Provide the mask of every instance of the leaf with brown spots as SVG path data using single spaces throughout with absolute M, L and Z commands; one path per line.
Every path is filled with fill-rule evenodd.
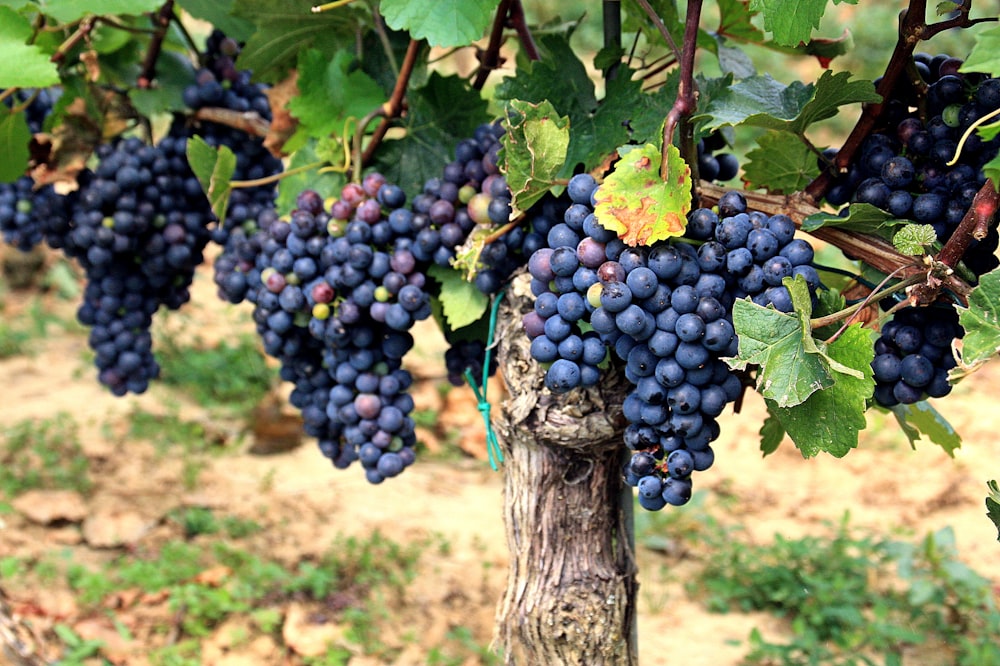
M 668 162 L 665 180 L 660 177 L 661 158 L 660 149 L 650 143 L 625 153 L 597 191 L 595 198 L 595 217 L 603 227 L 616 231 L 621 239 L 630 246 L 650 245 L 660 240 L 682 235 L 686 226 L 686 216 L 691 207 L 691 172 L 674 145 L 668 146 Z

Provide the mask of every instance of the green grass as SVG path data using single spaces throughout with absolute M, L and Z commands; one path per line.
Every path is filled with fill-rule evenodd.
M 9 499 L 30 489 L 67 489 L 87 493 L 93 486 L 89 471 L 89 462 L 81 449 L 77 422 L 68 414 L 62 412 L 48 419 L 25 419 L 0 430 L 0 496 Z
M 167 625 L 177 617 L 183 641 L 167 647 L 150 647 L 151 663 L 181 665 L 200 663 L 199 641 L 212 634 L 221 623 L 236 616 L 248 617 L 255 629 L 280 639 L 284 604 L 293 600 L 319 603 L 343 625 L 355 656 L 358 652 L 391 661 L 399 649 L 384 642 L 385 628 L 391 626 L 407 587 L 417 575 L 420 558 L 431 548 L 446 548 L 438 536 L 402 545 L 377 531 L 365 537 L 337 537 L 320 557 L 288 566 L 231 541 L 246 532 L 259 530 L 257 524 L 230 516 L 217 516 L 204 509 L 188 509 L 171 514 L 173 520 L 181 521 L 187 535 L 197 534 L 221 537 L 196 542 L 170 541 L 156 551 L 125 553 L 100 568 L 72 562 L 72 550 L 35 560 L 12 557 L 0 558 L 0 578 L 26 578 L 40 583 L 43 576 L 51 587 L 62 577 L 86 612 L 99 612 L 108 596 L 120 591 L 136 589 L 150 593 L 166 592 L 170 612 L 164 616 L 164 634 L 170 629 Z M 470 631 L 458 628 L 430 656 L 429 664 L 461 664 L 473 655 L 489 664 L 486 648 L 475 643 Z M 82 641 L 71 632 L 59 636 L 68 652 L 82 659 L 100 657 L 100 645 Z M 308 663 L 319 665 L 343 663 L 352 654 L 337 646 Z M 199 574 L 222 567 L 227 573 L 213 581 L 198 579 Z
M 944 529 L 915 544 L 881 539 L 849 529 L 846 517 L 829 536 L 788 539 L 778 535 L 772 544 L 755 545 L 737 540 L 721 541 L 711 552 L 700 575 L 687 587 L 714 612 L 765 611 L 787 620 L 795 637 L 789 642 L 771 641 L 755 630 L 751 635 L 745 664 L 787 666 L 877 664 L 902 664 L 903 654 L 926 645 L 928 650 L 951 650 L 955 665 L 1000 663 L 1000 649 L 995 640 L 1000 622 L 990 583 L 958 560 L 951 529 Z
M 68 321 L 45 310 L 40 300 L 36 298 L 32 301 L 25 314 L 13 320 L 7 316 L 0 318 L 0 359 L 4 359 L 32 353 L 36 342 L 45 339 L 51 325 L 59 326 L 64 330 L 72 330 L 80 328 L 74 321 Z M 5 308 L 0 305 L 0 313 Z
M 224 341 L 213 347 L 179 345 L 168 339 L 158 342 L 157 357 L 161 367 L 161 382 L 185 393 L 201 405 L 210 408 L 219 408 L 235 412 L 249 412 L 277 382 L 277 372 L 268 367 L 254 337 L 246 335 L 240 337 L 232 344 Z

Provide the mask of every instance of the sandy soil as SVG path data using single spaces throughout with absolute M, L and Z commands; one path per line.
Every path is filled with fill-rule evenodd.
M 269 527 L 254 546 L 290 564 L 319 554 L 337 534 L 366 535 L 377 529 L 397 541 L 443 538 L 448 549 L 429 549 L 420 561 L 421 572 L 400 608 L 400 624 L 417 630 L 422 639 L 394 663 L 426 664 L 425 650 L 439 643 L 452 626 L 467 626 L 481 645 L 490 642 L 495 604 L 502 592 L 507 556 L 502 513 L 502 477 L 480 460 L 420 461 L 397 481 L 374 487 L 366 483 L 357 469 L 332 470 L 311 443 L 278 455 L 250 455 L 248 439 L 230 444 L 235 452 L 210 459 L 193 492 L 182 487 L 182 460 L 157 458 L 148 443 L 124 441 L 124 421 L 133 407 L 160 412 L 171 400 L 181 405 L 181 416 L 211 422 L 204 408 L 160 386 L 143 396 L 115 399 L 99 388 L 85 360 L 86 335 L 52 326 L 46 340 L 35 343 L 32 354 L 0 361 L 0 384 L 6 388 L 0 406 L 0 431 L 19 420 L 70 411 L 81 425 L 81 442 L 99 472 L 97 489 L 86 500 L 81 520 L 41 527 L 19 513 L 1 516 L 0 555 L 42 556 L 58 548 L 72 548 L 74 561 L 99 563 L 129 549 L 146 549 L 178 535 L 162 518 L 176 506 L 209 506 L 221 513 L 252 517 Z M 962 559 L 1000 584 L 997 533 L 984 514 L 985 481 L 1000 477 L 1000 411 L 994 407 L 999 368 L 995 365 L 968 379 L 938 406 L 965 439 L 954 461 L 930 443 L 911 449 L 891 419 L 876 418 L 877 427 L 863 434 L 862 446 L 840 461 L 825 456 L 805 461 L 788 442 L 770 458 L 760 458 L 756 434 L 764 415 L 762 400 L 751 394 L 739 415 L 724 415 L 715 468 L 701 475 L 699 487 L 730 498 L 723 522 L 742 525 L 754 540 L 769 541 L 776 531 L 791 537 L 827 531 L 823 524 L 850 512 L 852 524 L 888 532 L 899 529 L 919 536 L 946 526 L 954 527 Z M 687 552 L 672 556 L 642 549 L 639 634 L 641 663 L 659 663 L 665 656 L 690 666 L 723 666 L 737 663 L 754 626 L 774 637 L 789 629 L 768 615 L 712 614 L 685 593 L 679 579 L 703 553 Z M 193 305 L 184 317 L 172 317 L 170 325 L 208 340 L 249 329 L 246 314 L 215 300 L 208 276 L 200 276 Z M 439 402 L 438 379 L 425 379 L 417 394 L 425 406 L 435 407 L 469 450 L 482 450 L 483 431 L 468 391 L 454 391 L 447 403 Z M 17 605 L 38 610 L 32 621 L 44 627 L 47 622 L 79 620 L 76 600 L 62 589 L 24 589 L 15 581 L 2 581 Z M 84 537 L 86 519 L 96 516 L 130 532 L 125 545 L 94 549 Z M 232 652 L 205 663 L 272 663 L 273 641 L 269 638 L 238 660 Z M 422 335 L 415 370 L 427 377 L 441 350 L 432 333 Z M 31 296 L 8 292 L 2 317 L 12 317 L 26 308 Z M 45 307 L 71 318 L 74 306 L 47 296 Z M 223 655 L 222 637 L 208 640 L 205 654 Z M 424 435 L 441 440 L 446 427 Z M 350 664 L 382 663 L 358 658 Z

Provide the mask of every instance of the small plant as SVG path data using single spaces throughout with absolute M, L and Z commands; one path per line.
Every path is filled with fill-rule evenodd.
M 157 357 L 162 369 L 162 381 L 187 393 L 200 404 L 242 413 L 247 412 L 260 401 L 277 380 L 277 373 L 268 367 L 259 352 L 257 345 L 250 336 L 242 336 L 234 344 L 224 341 L 214 347 L 188 346 L 179 345 L 168 337 L 159 343 Z
M 10 498 L 31 489 L 72 489 L 86 494 L 94 485 L 89 475 L 89 463 L 80 446 L 77 423 L 69 414 L 62 412 L 53 417 L 45 419 L 25 419 L 0 431 L 0 490 L 0 495 Z
M 788 539 L 778 535 L 773 543 L 759 546 L 733 541 L 725 542 L 712 554 L 700 576 L 688 589 L 702 595 L 711 611 L 767 611 L 790 621 L 794 637 L 789 643 L 772 642 L 755 629 L 749 637 L 750 650 L 744 663 L 758 665 L 804 666 L 809 665 L 900 664 L 904 652 L 920 648 L 953 650 L 954 664 L 1000 663 L 1000 649 L 994 643 L 1000 620 L 989 583 L 957 559 L 950 528 L 928 536 L 918 545 L 880 540 L 851 531 L 846 516 L 831 536 Z

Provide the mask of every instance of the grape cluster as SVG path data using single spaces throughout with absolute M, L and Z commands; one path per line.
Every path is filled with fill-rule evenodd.
M 0 234 L 6 243 L 24 252 L 29 252 L 43 240 L 46 228 L 66 218 L 69 210 L 66 198 L 57 194 L 50 184 L 36 189 L 34 182 L 29 176 L 22 176 L 12 183 L 0 183 Z M 23 103 L 30 100 L 24 111 L 29 130 L 33 133 L 41 132 L 44 121 L 52 109 L 56 93 L 44 88 L 35 92 L 22 89 L 4 102 L 11 105 L 12 99 Z
M 407 392 L 413 380 L 401 361 L 414 344 L 409 328 L 431 314 L 425 271 L 431 262 L 416 258 L 417 237 L 416 214 L 404 206 L 405 194 L 378 174 L 367 174 L 361 185 L 348 184 L 328 208 L 316 192 L 308 190 L 299 194 L 296 207 L 287 218 L 264 219 L 259 233 L 246 238 L 248 255 L 259 246 L 253 269 L 244 271 L 246 298 L 255 304 L 253 316 L 267 353 L 281 360 L 281 377 L 296 384 L 290 401 L 302 411 L 306 432 L 318 438 L 321 451 L 340 468 L 359 460 L 372 484 L 397 475 L 414 460 L 413 399 Z
M 697 158 L 699 177 L 704 180 L 724 182 L 729 181 L 737 176 L 739 169 L 739 162 L 734 154 L 727 152 L 719 152 L 727 147 L 725 137 L 718 131 L 714 131 L 700 140 L 697 145 Z
M 98 163 L 93 172 L 81 173 L 79 191 L 75 194 L 71 217 L 50 220 L 45 229 L 46 243 L 78 261 L 85 273 L 87 283 L 77 316 L 80 322 L 91 327 L 89 342 L 94 351 L 99 381 L 117 395 L 143 392 L 160 371 L 151 351 L 150 329 L 153 314 L 162 306 L 175 310 L 189 300 L 189 288 L 209 239 L 212 215 L 200 186 L 188 166 L 185 154 L 186 140 L 183 128 L 175 127 L 158 145 L 150 146 L 133 137 L 97 148 Z
M 630 247 L 597 223 L 591 204 L 598 185 L 585 173 L 571 179 L 567 190 L 574 203 L 566 212 L 564 222 L 550 229 L 547 248 L 536 251 L 528 261 L 535 308 L 522 319 L 534 359 L 548 365 L 544 384 L 556 393 L 596 384 L 607 347 L 625 363 L 625 376 L 635 386 L 622 404 L 628 424 L 623 441 L 634 454 L 624 470 L 626 482 L 639 488 L 639 504 L 650 510 L 684 503 L 691 497 L 691 473 L 709 468 L 715 458 L 710 444 L 720 435 L 716 418 L 743 390 L 742 381 L 720 358 L 736 355 L 738 344 L 732 321 L 733 300 L 750 297 L 756 304 L 791 312 L 792 300 L 783 278 L 801 276 L 813 291 L 820 287 L 819 276 L 811 265 L 813 250 L 806 241 L 793 238 L 796 226 L 788 216 L 747 212 L 745 198 L 738 191 L 727 192 L 719 202 L 719 213 L 705 207 L 691 212 L 684 239 L 658 242 L 649 247 Z
M 875 344 L 875 357 L 871 364 L 876 383 L 874 398 L 879 405 L 886 407 L 917 402 L 927 397 L 942 397 L 950 393 L 952 387 L 946 373 L 957 364 L 951 349 L 953 340 L 962 337 L 964 332 L 959 323 L 957 312 L 951 304 L 936 304 L 929 307 L 907 307 L 895 312 L 893 318 L 882 327 L 880 336 Z
M 974 132 L 967 138 L 955 166 L 946 164 L 956 155 L 960 138 L 975 121 L 1000 107 L 1000 79 L 983 79 L 957 72 L 963 61 L 954 58 L 919 54 L 915 57 L 917 69 L 928 84 L 922 110 L 917 108 L 917 97 L 909 82 L 902 82 L 885 114 L 886 127 L 868 137 L 847 172 L 836 179 L 826 195 L 827 202 L 837 206 L 851 201 L 871 204 L 889 212 L 896 217 L 934 226 L 939 242 L 946 242 L 966 214 L 976 193 L 984 183 L 983 165 L 997 155 L 1000 139 L 984 140 Z M 980 275 L 1000 265 L 994 254 L 1000 242 L 995 226 L 985 240 L 972 242 L 963 259 L 975 274 Z

